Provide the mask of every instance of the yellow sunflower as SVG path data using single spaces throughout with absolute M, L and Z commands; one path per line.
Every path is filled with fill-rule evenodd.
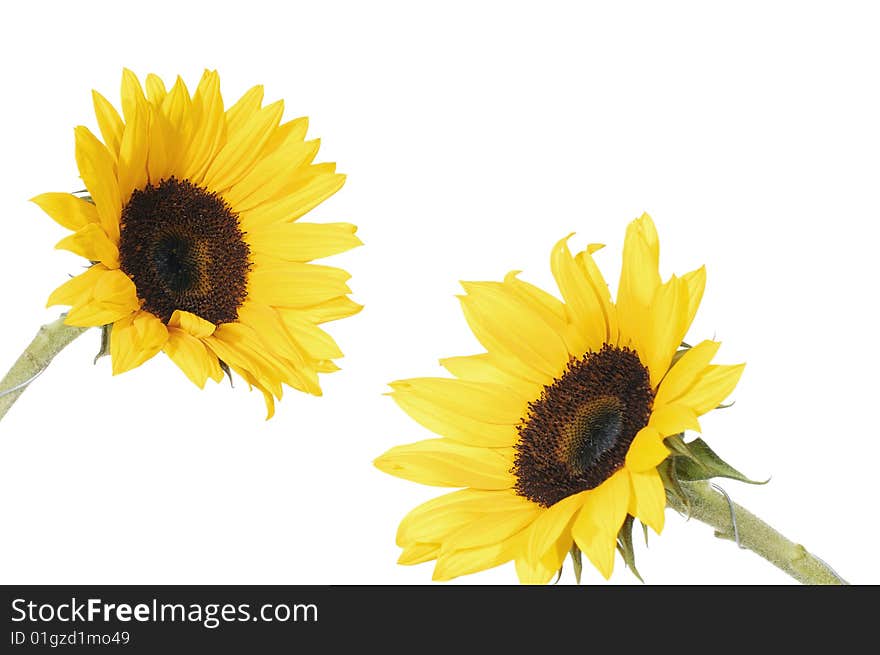
M 665 491 L 657 468 L 669 453 L 663 438 L 699 428 L 698 417 L 716 407 L 735 388 L 744 366 L 711 365 L 720 343 L 707 340 L 675 356 L 698 309 L 705 283 L 705 268 L 662 282 L 658 269 L 659 242 L 651 217 L 645 215 L 628 225 L 616 304 L 592 256 L 599 244 L 573 256 L 564 238 L 551 251 L 551 268 L 563 301 L 509 273 L 503 282 L 463 282 L 466 294 L 460 297 L 466 321 L 487 352 L 440 361 L 455 378 L 418 378 L 391 383 L 393 398 L 414 420 L 443 437 L 395 447 L 377 459 L 375 465 L 384 472 L 423 484 L 463 489 L 433 499 L 412 510 L 399 525 L 397 544 L 403 549 L 399 562 L 406 565 L 435 560 L 434 580 L 447 580 L 514 560 L 521 583 L 547 583 L 575 545 L 607 579 L 612 573 L 617 537 L 628 514 L 660 533 L 664 525 Z
M 201 389 L 209 378 L 220 381 L 224 370 L 232 369 L 264 394 L 269 417 L 274 414 L 274 399 L 282 397 L 282 384 L 316 395 L 321 393 L 317 374 L 339 370 L 332 360 L 343 355 L 334 341 L 318 324 L 356 314 L 362 307 L 350 300 L 346 271 L 310 262 L 361 245 L 351 223 L 298 223 L 299 218 L 342 187 L 345 179 L 331 163 L 314 164 L 320 140 L 305 140 L 308 120 L 301 118 L 282 123 L 283 100 L 263 106 L 263 86 L 254 86 L 229 108 L 224 107 L 217 71 L 206 71 L 192 96 L 179 76 L 170 91 L 156 75 L 147 76 L 144 90 L 134 73 L 124 69 L 121 88 L 122 117 L 100 93 L 92 92 L 102 142 L 86 127 L 75 128 L 75 158 L 88 195 L 80 198 L 68 193 L 45 193 L 33 199 L 48 215 L 73 233 L 56 245 L 91 260 L 91 267 L 53 291 L 47 305 L 70 305 L 65 322 L 78 327 L 108 326 L 113 375 L 133 369 L 162 350 Z

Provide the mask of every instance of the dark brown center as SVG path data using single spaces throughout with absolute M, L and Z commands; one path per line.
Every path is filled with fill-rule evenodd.
M 237 321 L 237 312 L 247 294 L 247 278 L 250 265 L 249 248 L 243 237 L 237 215 L 220 196 L 186 181 L 172 177 L 134 192 L 122 212 L 119 250 L 122 270 L 133 279 L 145 310 L 167 322 L 175 310 L 185 310 L 215 324 Z
M 623 466 L 628 449 L 636 434 L 649 421 L 654 397 L 648 372 L 633 350 L 606 345 L 600 351 L 587 353 L 580 359 L 572 359 L 565 372 L 550 385 L 544 387 L 541 397 L 529 405 L 528 415 L 518 427 L 519 434 L 513 471 L 516 478 L 516 493 L 546 508 L 573 494 L 597 487 Z

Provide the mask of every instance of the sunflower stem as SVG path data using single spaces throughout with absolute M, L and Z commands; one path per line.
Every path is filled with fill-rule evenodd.
M 746 509 L 731 501 L 723 494 L 715 490 L 709 482 L 703 481 L 692 482 L 680 481 L 680 487 L 689 502 L 689 507 L 684 501 L 667 491 L 667 505 L 684 515 L 707 524 L 715 529 L 716 537 L 738 541 L 741 548 L 750 550 L 768 561 L 803 584 L 826 585 L 848 584 L 827 564 L 807 551 L 802 545 L 792 542 Z
M 45 370 L 55 356 L 88 328 L 73 327 L 64 324 L 64 315 L 57 320 L 42 326 L 37 334 L 0 383 L 0 420 L 4 417 L 11 407 L 33 380 Z

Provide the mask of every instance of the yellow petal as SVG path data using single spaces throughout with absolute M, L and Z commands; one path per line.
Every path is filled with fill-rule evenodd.
M 97 223 L 89 223 L 72 234 L 57 243 L 56 248 L 70 251 L 92 261 L 100 261 L 109 269 L 119 268 L 119 252 L 117 247 L 107 236 L 103 229 Z
M 323 302 L 319 304 L 302 308 L 296 310 L 301 316 L 307 320 L 317 324 L 342 319 L 357 314 L 363 309 L 363 305 L 357 303 L 345 296 L 339 296 Z
M 164 141 L 168 175 L 182 176 L 183 168 L 183 157 L 189 149 L 192 139 L 192 125 L 193 119 L 191 98 L 183 80 L 179 76 L 174 85 L 162 102 L 161 111 L 162 120 L 158 122 L 165 133 Z
M 174 133 L 167 120 L 158 106 L 150 104 L 147 111 L 148 121 L 147 174 L 150 183 L 156 187 L 164 179 L 171 176 L 171 160 L 169 152 L 169 144 L 175 138 Z
M 610 578 L 613 568 L 617 537 L 627 513 L 630 493 L 630 476 L 626 470 L 620 470 L 585 496 L 582 508 L 572 523 L 572 535 L 579 548 L 583 552 L 606 579 Z
M 447 439 L 432 439 L 392 448 L 373 462 L 377 468 L 392 475 L 431 486 L 468 487 L 479 489 L 510 489 L 515 481 L 510 471 L 513 465 L 512 449 L 482 448 L 463 445 Z
M 93 291 L 99 279 L 109 271 L 103 264 L 96 264 L 84 272 L 70 279 L 50 293 L 46 306 L 63 305 L 77 305 L 89 301 L 93 296 Z
M 152 357 L 162 349 L 168 339 L 168 332 L 164 324 L 156 317 L 150 313 L 141 311 L 114 322 L 110 335 L 110 350 L 113 376 L 135 368 Z
M 315 370 L 319 373 L 330 373 L 340 371 L 340 367 L 333 362 L 329 360 L 315 360 L 313 363 Z
M 476 283 L 462 283 L 468 294 L 460 298 L 466 320 L 479 341 L 490 352 L 519 362 L 528 379 L 547 383 L 563 371 L 569 359 L 568 350 L 562 338 L 514 296 L 490 285 L 480 285 Z
M 76 159 L 80 175 L 96 206 L 101 225 L 114 244 L 119 242 L 119 222 L 122 206 L 113 159 L 107 149 L 87 128 L 80 126 L 75 129 L 76 151 Z
M 449 378 L 429 378 L 425 377 L 397 381 L 390 384 L 395 393 L 406 393 L 423 398 L 438 406 L 458 414 L 491 424 L 508 425 L 518 425 L 527 409 L 526 404 L 528 399 L 516 398 L 506 387 L 484 382 L 473 382 Z
M 168 326 L 168 340 L 164 345 L 163 350 L 169 357 L 184 373 L 190 380 L 200 388 L 204 388 L 206 382 L 209 377 L 217 380 L 216 374 L 220 369 L 217 357 L 205 347 L 201 341 L 182 329 Z
M 356 226 L 346 223 L 335 223 L 321 224 L 296 222 L 291 224 L 283 223 L 271 225 L 248 233 L 246 239 L 253 252 L 264 254 L 286 261 L 297 262 L 306 262 L 344 252 L 363 243 L 355 236 Z
M 305 363 L 305 357 L 291 337 L 279 313 L 272 307 L 247 299 L 238 310 L 239 321 L 244 324 L 250 326 L 267 346 L 267 351 L 281 356 L 293 362 L 296 367 L 303 367 Z
M 625 459 L 626 468 L 637 472 L 644 471 L 655 467 L 667 457 L 669 451 L 663 443 L 663 436 L 650 424 L 639 431 L 630 446 Z
M 194 95 L 191 110 L 193 118 L 193 136 L 186 155 L 182 160 L 182 176 L 195 184 L 200 185 L 207 169 L 222 146 L 226 137 L 226 124 L 223 102 L 220 92 L 220 81 L 217 72 L 205 70 Z
M 677 402 L 693 409 L 698 416 L 716 408 L 733 390 L 741 377 L 745 364 L 733 365 L 735 366 L 719 365 L 712 365 L 708 366 L 689 389 L 679 398 Z
M 124 129 L 124 123 L 116 110 L 110 102 L 101 94 L 93 90 L 92 93 L 95 112 L 99 128 L 104 141 L 114 161 L 118 158 L 119 150 Z
M 389 385 L 395 390 L 390 394 L 397 404 L 415 420 L 425 427 L 439 434 L 469 445 L 492 447 L 512 446 L 519 436 L 516 429 L 527 409 L 527 399 L 519 398 L 505 387 L 489 383 L 473 382 L 443 378 L 420 378 L 395 382 Z
M 687 327 L 685 323 L 688 309 L 687 284 L 681 279 L 673 276 L 668 282 L 657 288 L 651 307 L 649 321 L 643 328 L 641 345 L 639 353 L 650 372 L 651 385 L 655 388 L 668 370 L 674 354 L 684 338 Z
M 555 297 L 542 289 L 518 278 L 520 271 L 511 271 L 506 275 L 503 283 L 507 290 L 515 294 L 518 298 L 529 306 L 532 311 L 540 315 L 550 326 L 558 326 L 567 320 L 565 305 Z
M 481 547 L 459 550 L 438 556 L 432 580 L 445 581 L 461 576 L 492 568 L 511 560 L 515 555 L 516 535 L 502 542 Z
M 83 327 L 102 326 L 113 322 L 135 311 L 140 307 L 135 287 L 131 279 L 120 270 L 109 270 L 101 264 L 97 264 L 85 273 L 69 281 L 57 289 L 51 294 L 47 305 L 66 304 L 72 305 L 65 320 L 65 324 Z
M 413 565 L 436 559 L 439 554 L 440 547 L 439 544 L 427 543 L 414 543 L 414 544 L 404 547 L 402 552 L 396 563 L 402 565 Z
M 91 223 L 99 223 L 97 210 L 94 204 L 68 193 L 59 193 L 51 192 L 38 195 L 30 200 L 36 204 L 54 220 L 65 228 L 75 231 L 80 229 Z
M 503 512 L 491 512 L 483 516 L 477 521 L 470 522 L 446 537 L 441 546 L 441 554 L 464 549 L 481 547 L 502 542 L 518 533 L 532 523 L 543 512 L 541 507 L 519 496 L 513 496 L 520 499 L 519 504 Z
M 529 560 L 523 556 L 516 557 L 516 569 L 519 580 L 521 584 L 534 585 L 546 585 L 557 573 L 558 569 L 545 567 L 542 563 L 536 563 Z
M 250 385 L 257 388 L 262 394 L 264 398 L 264 402 L 267 409 L 267 415 L 265 420 L 267 421 L 273 417 L 275 413 L 275 403 L 273 395 L 269 390 L 258 383 L 258 382 L 251 380 L 250 376 L 246 372 L 242 374 L 245 379 L 248 380 Z
M 576 262 L 568 248 L 567 241 L 570 235 L 557 243 L 551 254 L 551 269 L 564 300 L 572 323 L 576 326 L 576 333 L 582 337 L 582 341 L 575 349 L 581 353 L 600 349 L 608 334 L 608 327 L 602 301 L 597 295 L 590 281 Z
M 213 343 L 213 339 L 224 342 L 235 350 L 242 356 L 241 365 L 248 364 L 248 368 L 259 382 L 271 390 L 273 394 L 280 398 L 282 394 L 281 384 L 285 382 L 292 386 L 305 385 L 305 378 L 299 378 L 305 369 L 302 361 L 298 362 L 303 370 L 296 370 L 279 354 L 268 348 L 261 334 L 252 326 L 239 322 L 220 325 L 208 343 Z
M 143 110 L 146 104 L 146 100 L 143 90 L 137 77 L 131 70 L 124 67 L 121 84 L 121 103 L 123 111 L 123 115 L 126 125 L 134 120 L 135 115 L 138 111 Z
M 646 321 L 650 305 L 661 282 L 659 272 L 659 243 L 653 221 L 646 213 L 639 218 L 631 222 L 627 228 L 623 251 L 623 261 L 620 282 L 618 287 L 617 310 L 621 345 L 634 345 L 638 348 L 642 340 L 642 326 Z
M 276 309 L 290 336 L 309 357 L 318 360 L 327 360 L 339 358 L 344 355 L 333 338 L 307 318 L 301 311 L 281 308 Z
M 477 522 L 487 515 L 519 511 L 528 501 L 511 490 L 490 490 L 462 489 L 433 498 L 410 511 L 399 524 L 395 542 L 402 547 L 419 542 L 428 542 L 440 544 L 450 535 L 458 531 L 470 523 Z
M 246 371 L 260 388 L 270 391 L 277 399 L 282 397 L 282 383 L 315 395 L 320 395 L 321 391 L 314 368 L 301 362 L 293 363 L 281 355 L 267 348 L 266 341 L 251 326 L 238 322 L 220 325 L 213 335 L 205 340 L 206 345 L 215 352 L 218 357 L 236 370 Z
M 291 143 L 304 141 L 308 129 L 309 117 L 300 117 L 281 124 L 277 129 L 266 146 L 265 150 L 266 156 L 272 153 L 278 148 Z
M 175 310 L 168 322 L 168 326 L 182 329 L 194 337 L 201 339 L 210 336 L 216 330 L 216 326 L 212 323 L 192 313 L 181 310 Z
M 717 352 L 721 344 L 710 340 L 704 341 L 687 350 L 669 371 L 662 381 L 655 397 L 654 404 L 655 409 L 677 400 L 686 390 L 692 386 L 696 379 L 709 364 Z
M 131 118 L 127 117 L 120 148 L 118 167 L 118 177 L 120 198 L 123 205 L 127 204 L 133 190 L 146 188 L 148 174 L 147 167 L 147 162 L 149 114 L 145 99 L 131 107 Z
M 644 524 L 649 526 L 658 534 L 662 533 L 665 517 L 666 497 L 663 483 L 656 469 L 649 469 L 642 472 L 629 471 L 632 488 L 632 497 L 630 501 L 631 513 Z
M 147 75 L 145 87 L 147 98 L 152 105 L 160 106 L 167 94 L 167 92 L 163 81 L 156 75 L 151 73 Z
M 687 286 L 688 304 L 687 316 L 685 322 L 685 333 L 690 326 L 695 316 L 701 301 L 705 287 L 706 279 L 706 271 L 705 266 L 703 266 L 682 276 Z
M 295 183 L 290 188 L 290 192 L 299 191 L 317 178 L 329 175 L 336 174 L 336 164 L 332 162 L 323 162 L 316 164 L 313 163 L 302 167 L 298 172 Z
M 290 222 L 298 219 L 341 188 L 345 181 L 345 175 L 337 174 L 328 174 L 315 177 L 300 189 L 276 200 L 262 204 L 252 210 L 241 212 L 240 218 L 244 231 L 250 231 L 280 221 Z
M 275 411 L 274 392 L 257 380 L 255 376 L 248 371 L 230 363 L 228 360 L 224 360 L 231 370 L 235 371 L 239 375 L 248 383 L 249 389 L 256 388 L 260 391 L 263 396 L 267 412 L 266 420 L 273 418 Z M 219 340 L 214 340 L 214 343 L 219 343 Z
M 253 167 L 270 136 L 279 123 L 283 110 L 283 101 L 277 101 L 259 111 L 237 131 L 228 134 L 228 139 L 209 166 L 203 184 L 213 189 L 224 190 L 235 184 Z
M 264 87 L 261 85 L 256 85 L 250 89 L 234 104 L 226 111 L 227 132 L 231 135 L 241 130 L 246 123 L 258 112 L 262 104 L 264 93 Z
M 575 261 L 589 281 L 602 307 L 605 320 L 608 329 L 605 342 L 615 344 L 618 340 L 618 333 L 616 309 L 612 300 L 609 286 L 597 265 L 592 255 L 604 246 L 600 244 L 590 244 L 585 251 L 578 253 L 575 257 Z
M 514 445 L 519 437 L 515 425 L 492 424 L 463 415 L 433 402 L 429 398 L 399 389 L 391 394 L 395 402 L 413 419 L 424 427 L 440 435 L 468 445 L 490 447 L 502 447 Z
M 288 142 L 282 144 L 269 154 L 265 154 L 255 166 L 224 194 L 228 202 L 242 211 L 251 210 L 261 205 L 291 193 L 296 186 L 309 172 L 307 166 L 317 155 L 320 145 L 320 139 L 304 142 L 292 137 Z
M 551 569 L 558 572 L 569 555 L 574 542 L 569 528 L 565 530 L 555 542 L 555 546 L 545 553 L 541 560 L 541 564 L 546 568 Z
M 397 545 L 405 548 L 417 543 L 437 543 L 438 550 L 451 538 L 464 535 L 467 542 L 467 533 L 471 531 L 471 526 L 476 527 L 484 520 L 501 521 L 500 517 L 532 512 L 537 506 L 511 490 L 493 491 L 486 491 L 478 489 L 462 489 L 430 500 L 420 505 L 411 511 L 403 518 L 397 531 Z M 481 537 L 475 534 L 473 543 L 482 545 L 487 542 Z
M 514 295 L 523 302 L 554 331 L 559 334 L 570 354 L 579 357 L 584 353 L 585 342 L 581 333 L 569 320 L 565 305 L 555 297 L 539 288 L 518 278 L 519 271 L 511 271 L 506 275 L 502 286 L 506 292 Z
M 585 491 L 570 496 L 560 501 L 543 511 L 530 530 L 526 551 L 526 555 L 531 562 L 542 562 L 547 554 L 553 550 L 560 538 L 565 537 L 570 540 L 570 528 L 573 517 L 582 506 L 586 497 L 592 491 Z
M 652 412 L 649 423 L 652 426 L 664 437 L 678 434 L 688 430 L 701 431 L 696 413 L 689 407 L 675 403 L 673 404 L 668 404 Z
M 286 263 L 275 266 L 261 266 L 249 274 L 248 293 L 253 300 L 261 303 L 281 307 L 307 307 L 346 295 L 351 291 L 345 283 L 351 276 L 339 268 L 300 263 Z
M 533 400 L 540 396 L 541 387 L 502 369 L 497 357 L 489 353 L 483 353 L 475 355 L 454 357 L 440 359 L 439 363 L 451 373 L 461 379 L 478 382 L 487 382 L 502 385 L 524 399 Z
M 279 370 L 256 350 L 261 347 L 250 327 L 243 333 L 239 325 L 233 323 L 220 325 L 215 333 L 205 339 L 204 344 L 222 361 L 238 372 L 248 373 L 242 376 L 253 386 L 259 385 L 278 397 L 282 395 L 281 380 L 283 372 Z

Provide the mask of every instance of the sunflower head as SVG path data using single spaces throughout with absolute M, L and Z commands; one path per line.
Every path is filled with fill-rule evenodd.
M 392 397 L 406 413 L 440 437 L 393 448 L 374 461 L 378 468 L 393 475 L 429 485 L 461 488 L 416 507 L 401 521 L 397 536 L 402 565 L 436 560 L 434 579 L 444 580 L 514 561 L 521 582 L 546 583 L 559 570 L 566 555 L 584 553 L 606 578 L 611 575 L 620 532 L 636 518 L 659 534 L 664 526 L 665 488 L 658 468 L 668 465 L 666 439 L 700 427 L 698 417 L 716 407 L 734 388 L 744 367 L 711 364 L 720 344 L 706 340 L 692 348 L 682 344 L 702 297 L 705 280 L 704 268 L 663 281 L 659 273 L 659 244 L 653 221 L 645 214 L 628 226 L 616 302 L 593 258 L 597 244 L 573 256 L 564 238 L 552 249 L 551 266 L 562 300 L 510 274 L 501 282 L 465 283 L 461 302 L 466 320 L 486 352 L 440 360 L 453 377 L 419 378 L 392 383 Z
M 270 418 L 283 384 L 318 396 L 321 392 L 317 374 L 338 370 L 333 361 L 343 354 L 319 324 L 355 314 L 361 307 L 349 299 L 348 274 L 341 269 L 314 264 L 314 260 L 360 246 L 353 224 L 341 223 L 309 223 L 298 220 L 341 187 L 346 179 L 329 163 L 314 164 L 320 141 L 306 140 L 307 118 L 282 122 L 283 101 L 263 105 L 263 86 L 255 86 L 230 107 L 225 107 L 216 71 L 206 71 L 192 95 L 179 77 L 169 91 L 156 75 L 148 75 L 144 89 L 132 71 L 124 70 L 121 91 L 122 115 L 98 91 L 92 94 L 102 143 L 87 127 L 75 128 L 76 160 L 88 196 L 49 192 L 32 199 L 51 217 L 73 233 L 56 245 L 89 259 L 91 267 L 54 290 L 47 305 L 70 305 L 65 322 L 76 327 L 103 327 L 108 331 L 113 374 L 127 372 L 163 350 L 200 389 L 209 378 L 220 381 L 224 371 L 234 370 L 263 393 Z

